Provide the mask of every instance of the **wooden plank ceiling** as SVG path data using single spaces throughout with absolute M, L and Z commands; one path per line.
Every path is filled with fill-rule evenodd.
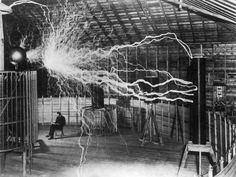
M 103 40 L 104 45 L 109 45 L 129 43 L 141 40 L 143 38 L 147 35 L 157 35 L 168 32 L 173 32 L 177 34 L 179 38 L 186 42 L 190 43 L 223 42 L 221 43 L 236 42 L 236 4 L 234 0 L 78 0 L 69 0 L 69 4 L 72 6 L 79 3 L 84 5 L 86 10 L 86 20 L 89 22 L 90 26 L 86 33 L 86 39 L 89 40 L 93 38 L 95 33 L 97 35 Z M 37 24 L 44 21 L 43 11 L 38 6 L 29 4 L 18 6 L 13 8 L 14 16 L 19 19 L 23 19 Z M 48 5 L 50 9 L 60 9 L 60 6 L 57 0 L 34 0 L 40 3 Z M 2 0 L 6 4 L 10 4 L 15 1 L 7 0 Z

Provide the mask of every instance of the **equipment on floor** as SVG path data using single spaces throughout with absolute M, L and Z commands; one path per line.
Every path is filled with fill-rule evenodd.
M 213 109 L 216 111 L 221 111 L 219 112 L 225 111 L 226 97 L 226 87 L 225 83 L 218 81 L 214 81 L 213 86 Z
M 147 109 L 147 116 L 145 121 L 145 125 L 144 126 L 142 135 L 140 139 L 141 143 L 142 141 L 142 146 L 147 142 L 151 142 L 155 144 L 162 144 L 162 138 L 159 131 L 158 126 L 158 125 L 154 112 L 153 107 L 153 103 L 147 106 L 151 108 L 149 109 Z
M 103 87 L 102 89 L 99 85 L 95 84 L 91 84 L 90 86 L 91 92 L 91 97 L 92 107 L 96 109 L 104 108 L 104 94 Z

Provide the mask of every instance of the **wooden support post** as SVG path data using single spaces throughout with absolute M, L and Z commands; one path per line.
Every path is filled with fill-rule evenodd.
M 25 149 L 23 152 L 23 159 L 22 157 L 23 161 L 23 177 L 26 177 L 27 171 L 27 153 Z
M 170 102 L 168 102 L 168 130 L 167 128 L 168 135 L 171 131 L 170 118 Z
M 233 131 L 232 129 L 233 136 L 232 139 L 233 137 L 233 142 L 235 142 L 235 124 L 233 124 Z
M 42 95 L 42 123 L 44 126 L 45 120 L 44 121 L 45 118 L 45 114 L 44 101 L 44 97 Z
M 183 142 L 185 145 L 185 111 L 183 103 L 182 106 L 182 112 L 183 126 Z
M 201 86 L 201 81 L 200 77 L 201 75 L 200 68 L 201 70 L 200 62 L 201 64 L 200 60 L 202 59 L 198 58 L 197 59 L 198 77 L 197 76 L 198 80 L 197 82 L 198 84 L 198 109 L 197 107 L 198 111 L 198 144 L 201 144 L 201 88 L 200 90 Z
M 224 134 L 225 138 L 224 136 L 225 143 L 224 141 L 225 145 L 225 152 L 227 152 L 228 148 L 228 144 L 227 146 L 228 140 L 226 139 L 228 139 L 227 135 L 228 137 L 227 132 L 227 124 L 226 117 L 224 117 L 224 127 L 225 133 Z
M 78 102 L 78 98 L 77 94 L 75 99 L 76 105 L 76 125 L 78 125 L 78 121 L 79 117 L 78 119 L 79 115 L 79 107 Z
M 50 100 L 51 114 L 51 124 L 53 121 L 53 100 L 52 96 L 50 96 Z
M 211 113 L 208 109 L 208 129 L 209 141 L 211 144 Z
M 208 173 L 208 177 L 213 177 L 213 169 L 212 165 L 209 165 Z
M 231 155 L 231 149 L 229 149 L 228 152 L 228 157 L 227 158 L 229 164 L 231 161 L 231 157 L 232 153 Z
M 61 113 L 61 95 L 59 95 L 59 110 Z
M 4 71 L 4 41 L 3 26 L 2 15 L 0 11 L 0 70 L 3 71 Z M 1 123 L 4 123 L 4 116 L 2 115 L 0 115 L 0 150 L 3 150 L 4 148 L 5 137 L 4 132 L 4 125 L 1 125 Z M 6 155 L 5 153 L 0 153 L 0 174 L 4 172 L 5 167 Z M 1 75 L 0 79 L 1 89 L 3 89 L 3 78 Z M 3 90 L 0 90 L 0 98 L 2 98 L 4 93 Z M 3 104 L 3 101 L 0 101 L 1 102 L 0 105 L 1 106 L 0 109 L 2 109 Z M 3 0 L 0 0 L 0 4 L 2 1 Z
M 161 122 L 163 119 L 164 115 L 163 104 L 163 100 L 161 100 Z M 162 128 L 161 126 L 161 133 L 163 133 Z M 162 123 L 161 124 L 162 126 Z
M 233 147 L 232 146 L 232 128 L 231 127 L 232 125 L 230 120 L 228 121 L 228 125 L 229 129 L 228 127 L 229 141 L 229 148 Z
M 142 130 L 142 115 L 141 102 L 140 97 L 139 100 L 139 111 L 140 115 L 139 113 L 140 117 L 139 115 L 138 126 L 138 132 L 141 132 Z
M 235 156 L 236 154 L 236 144 L 234 142 L 232 146 L 233 156 Z
M 176 128 L 176 140 L 179 141 L 179 136 L 178 132 L 179 134 L 178 123 L 178 105 L 179 104 L 175 103 L 175 115 L 176 123 L 175 121 L 176 125 L 175 124 Z
M 220 156 L 223 156 L 223 139 L 222 126 L 222 119 L 221 114 L 219 114 L 219 118 L 220 132 Z
M 203 176 L 201 174 L 203 173 L 201 172 L 202 166 L 202 162 L 201 161 L 202 157 L 202 153 L 203 152 L 199 151 L 199 177 Z
M 214 140 L 216 155 L 217 160 L 218 158 L 218 147 L 217 134 L 217 123 L 216 119 L 217 121 L 216 117 L 216 113 L 214 111 L 213 115 L 214 113 L 214 134 L 215 138 Z
M 163 112 L 162 111 L 161 124 L 161 134 L 163 134 L 164 128 L 163 124 L 164 120 Z M 162 101 L 162 105 L 163 107 L 163 103 Z M 162 110 L 163 110 L 163 109 L 162 108 Z
M 68 97 L 68 126 L 70 123 L 70 97 Z
M 220 161 L 220 171 L 222 171 L 224 167 L 224 160 L 223 156 L 221 156 Z
M 128 48 L 126 48 L 126 82 L 128 82 L 128 52 L 129 52 Z

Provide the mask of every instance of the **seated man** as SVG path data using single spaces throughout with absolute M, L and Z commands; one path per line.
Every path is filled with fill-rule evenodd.
M 54 134 L 55 130 L 62 130 L 66 123 L 65 118 L 66 117 L 62 116 L 61 112 L 57 112 L 58 115 L 56 119 L 56 122 L 54 123 L 50 126 L 50 130 L 48 135 L 45 137 L 49 137 L 49 141 L 50 140 L 54 138 Z

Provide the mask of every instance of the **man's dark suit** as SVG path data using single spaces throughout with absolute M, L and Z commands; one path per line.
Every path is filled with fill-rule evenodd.
M 49 134 L 50 138 L 53 138 L 55 130 L 62 130 L 66 123 L 65 118 L 64 116 L 60 115 L 56 118 L 56 122 L 50 126 L 50 129 Z

